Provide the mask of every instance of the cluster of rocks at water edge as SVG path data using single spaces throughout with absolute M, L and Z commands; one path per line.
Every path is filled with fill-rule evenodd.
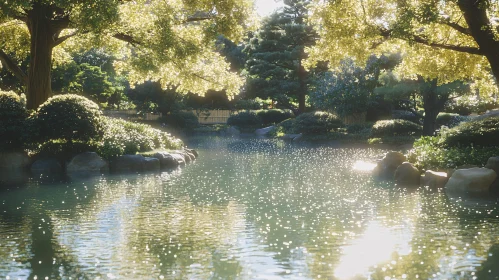
M 388 180 L 394 180 L 397 185 L 404 186 L 424 186 L 434 189 L 443 188 L 447 191 L 452 192 L 479 193 L 499 193 L 499 156 L 495 157 L 490 157 L 483 168 L 475 166 L 464 166 L 444 172 L 426 170 L 423 175 L 413 164 L 407 162 L 403 153 L 392 151 L 385 154 L 384 158 L 379 160 L 376 166 L 373 170 L 373 175 L 379 179 Z
M 9 152 L 0 154 L 0 171 L 5 172 L 16 172 L 25 170 L 29 170 L 32 175 L 38 176 L 42 175 L 73 174 L 101 174 L 106 173 L 141 172 L 158 171 L 166 169 L 173 169 L 187 164 L 194 161 L 199 156 L 196 150 L 184 148 L 183 150 L 179 150 L 166 152 L 158 152 L 149 157 L 145 157 L 141 155 L 125 155 L 114 158 L 108 161 L 103 159 L 96 152 L 84 152 L 73 157 L 70 161 L 62 163 L 58 160 L 54 158 L 46 158 L 33 160 L 25 152 Z

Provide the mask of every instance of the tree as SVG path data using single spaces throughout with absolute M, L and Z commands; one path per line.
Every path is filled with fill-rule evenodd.
M 247 91 L 248 96 L 266 98 L 271 97 L 275 100 L 277 93 L 297 97 L 299 105 L 298 112 L 305 112 L 305 98 L 309 81 L 307 72 L 301 63 L 306 57 L 304 49 L 314 43 L 316 35 L 311 25 L 307 24 L 308 11 L 307 6 L 310 1 L 296 0 L 285 0 L 283 10 L 275 13 L 264 20 L 261 29 L 250 37 L 246 50 L 248 54 L 247 70 L 248 74 Z
M 397 70 L 405 78 L 417 79 L 418 75 L 430 82 L 435 79 L 441 84 L 455 81 L 481 78 L 492 83 L 490 72 L 498 81 L 499 77 L 499 43 L 496 39 L 497 30 L 493 18 L 496 17 L 499 5 L 496 1 L 476 0 L 435 1 L 431 0 L 404 1 L 394 0 L 376 1 L 357 0 L 353 1 L 315 1 L 312 10 L 312 20 L 316 25 L 321 38 L 315 47 L 309 49 L 311 58 L 308 62 L 309 67 L 319 60 L 329 60 L 333 68 L 345 57 L 353 57 L 360 63 L 373 52 L 399 51 L 404 54 L 404 59 Z
M 163 87 L 175 84 L 181 92 L 191 91 L 202 94 L 211 88 L 218 89 L 226 88 L 232 95 L 238 91 L 242 81 L 237 75 L 228 71 L 229 66 L 215 50 L 215 40 L 220 33 L 234 40 L 239 39 L 245 26 L 252 14 L 252 2 L 248 0 L 206 1 L 165 1 L 153 0 L 119 1 L 98 0 L 94 1 L 60 0 L 16 0 L 0 2 L 0 59 L 2 66 L 10 70 L 26 87 L 28 108 L 34 109 L 51 96 L 51 70 L 52 60 L 64 58 L 64 49 L 73 48 L 105 46 L 118 54 L 120 61 L 116 65 L 119 71 L 128 73 L 131 84 L 148 79 L 160 81 Z M 29 67 L 26 74 L 19 66 L 16 61 L 29 56 Z

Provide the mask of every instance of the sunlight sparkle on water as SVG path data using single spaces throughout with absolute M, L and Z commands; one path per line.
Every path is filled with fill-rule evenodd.
M 374 163 L 364 161 L 360 160 L 355 162 L 352 168 L 353 170 L 362 171 L 372 171 L 376 166 L 376 164 Z

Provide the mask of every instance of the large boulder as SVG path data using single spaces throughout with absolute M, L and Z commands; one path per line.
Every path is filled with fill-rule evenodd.
M 497 175 L 494 170 L 486 168 L 472 168 L 468 169 L 459 169 L 454 172 L 445 186 L 445 189 L 449 191 L 469 192 L 473 193 L 488 192 Z
M 424 175 L 422 179 L 422 184 L 423 186 L 427 186 L 433 189 L 439 188 L 443 188 L 448 181 L 447 173 L 445 172 L 438 172 L 430 170 L 427 170 Z
M 389 180 L 393 179 L 396 170 L 402 163 L 406 161 L 406 157 L 400 152 L 391 151 L 385 154 L 384 158 L 378 162 L 376 167 L 373 170 L 373 175 L 381 179 L 389 179 Z
M 175 159 L 173 160 L 177 161 L 178 165 L 183 166 L 185 166 L 186 163 L 185 158 L 183 155 L 175 153 L 172 153 L 171 156 Z
M 160 163 L 159 159 L 151 157 L 145 157 L 144 160 L 144 165 L 143 170 L 146 171 L 156 171 L 160 170 Z
M 9 170 L 26 168 L 28 167 L 30 163 L 30 159 L 26 152 L 0 152 L 0 169 Z
M 194 155 L 195 158 L 198 158 L 199 155 L 197 151 L 193 149 L 184 148 L 184 150 L 185 150 L 190 153 Z
M 110 161 L 110 170 L 113 172 L 137 172 L 144 171 L 145 159 L 142 155 L 124 155 L 116 158 Z
M 412 186 L 421 184 L 420 183 L 420 174 L 419 170 L 410 163 L 408 162 L 403 162 L 402 164 L 397 167 L 395 173 L 394 172 L 394 177 L 396 184 L 401 185 Z
M 275 126 L 271 126 L 267 127 L 255 130 L 255 134 L 260 136 L 264 136 L 268 135 L 271 131 L 275 129 Z
M 282 140 L 288 141 L 292 141 L 302 136 L 301 132 L 300 134 L 286 134 L 281 137 Z
M 160 164 L 160 167 L 164 169 L 167 168 L 174 168 L 178 167 L 180 163 L 179 162 L 178 160 L 174 158 L 174 156 L 169 153 L 165 152 L 158 152 L 153 155 L 153 157 L 158 159 Z
M 490 190 L 495 193 L 499 193 L 499 157 L 490 157 L 488 160 L 486 166 L 485 164 L 485 168 L 491 169 L 495 171 L 498 176 L 491 185 L 491 189 Z
M 93 152 L 87 152 L 76 155 L 71 160 L 67 165 L 66 169 L 68 173 L 100 173 L 109 171 L 109 166 L 107 162 L 100 157 L 97 153 Z
M 61 165 L 58 160 L 48 158 L 50 159 L 41 159 L 37 160 L 32 164 L 30 169 L 33 174 L 41 174 L 45 175 L 58 174 L 62 173 L 63 169 Z

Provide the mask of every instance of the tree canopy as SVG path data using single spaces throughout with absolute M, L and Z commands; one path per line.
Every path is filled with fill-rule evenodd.
M 334 68 L 344 57 L 353 57 L 359 64 L 364 62 L 371 53 L 399 52 L 403 54 L 404 60 L 396 69 L 405 78 L 417 79 L 418 75 L 430 80 L 437 79 L 441 84 L 458 80 L 473 80 L 478 81 L 477 85 L 495 90 L 490 74 L 499 79 L 499 41 L 497 41 L 497 24 L 493 18 L 497 18 L 499 3 L 485 0 L 452 0 L 442 1 L 426 0 L 408 1 L 391 0 L 377 1 L 365 0 L 343 1 L 321 1 L 317 0 L 312 7 L 312 20 L 316 25 L 320 38 L 316 45 L 308 50 L 310 54 L 308 65 L 314 65 L 317 61 L 328 60 Z
M 231 95 L 238 91 L 243 82 L 238 75 L 229 71 L 229 65 L 221 55 L 216 51 L 215 40 L 221 34 L 232 40 L 240 40 L 245 28 L 253 23 L 252 0 L 211 1 L 207 0 L 175 0 L 161 1 L 157 0 L 115 1 L 100 0 L 92 1 L 64 0 L 15 0 L 0 2 L 0 62 L 20 79 L 26 88 L 29 108 L 35 108 L 51 95 L 50 74 L 52 60 L 68 59 L 67 52 L 73 50 L 83 51 L 89 48 L 103 46 L 115 53 L 117 58 L 115 65 L 117 71 L 126 73 L 131 84 L 146 80 L 159 80 L 164 88 L 175 84 L 179 91 L 203 94 L 209 89 L 226 89 Z M 18 62 L 29 56 L 29 68 L 26 74 L 20 67 Z

